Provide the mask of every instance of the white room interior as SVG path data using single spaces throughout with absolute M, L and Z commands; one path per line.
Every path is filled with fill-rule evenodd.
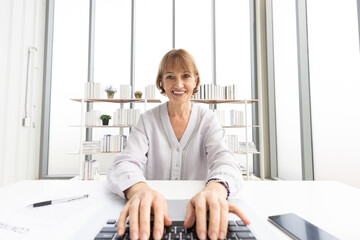
M 0 112 L 0 187 L 28 179 L 39 179 L 40 160 L 42 147 L 49 148 L 48 169 L 48 178 L 78 175 L 79 169 L 78 156 L 68 153 L 79 148 L 80 141 L 79 128 L 68 127 L 80 123 L 80 104 L 69 99 L 83 97 L 85 84 L 88 78 L 89 10 L 89 1 L 56 1 L 54 21 L 51 98 L 44 97 L 46 23 L 47 0 L 1 0 L 0 7 Z M 307 0 L 308 67 L 310 80 L 312 145 L 314 180 L 335 180 L 360 189 L 360 154 L 358 150 L 360 143 L 360 110 L 360 86 L 359 15 L 357 1 L 323 0 Z M 302 180 L 300 118 L 298 51 L 296 17 L 296 1 L 272 0 L 272 9 L 266 8 L 265 1 L 254 0 L 263 11 L 272 11 L 272 15 L 276 112 L 277 180 Z M 252 48 L 259 45 L 252 45 L 251 16 L 250 12 L 253 1 L 216 1 L 216 83 L 221 85 L 240 84 L 241 99 L 252 99 Z M 115 1 L 97 2 L 96 9 L 94 79 L 104 85 L 129 84 L 131 75 L 130 69 L 131 27 L 131 1 Z M 149 1 L 138 0 L 136 16 L 135 85 L 133 90 L 144 89 L 145 85 L 154 83 L 158 64 L 162 55 L 172 47 L 171 10 L 170 1 L 164 0 Z M 178 1 L 176 11 L 176 48 L 184 48 L 193 54 L 201 72 L 202 83 L 212 83 L 214 78 L 211 49 L 211 1 L 202 0 L 194 1 Z M 101 162 L 101 171 L 105 174 L 115 155 L 96 156 Z M 50 101 L 50 122 L 42 122 L 44 100 Z M 49 146 L 41 146 L 42 127 L 49 125 Z M 95 107 L 111 114 L 115 107 L 100 103 Z M 94 129 L 93 137 L 99 137 L 105 134 Z M 266 178 L 271 176 L 269 166 L 265 164 Z M 265 162 L 270 162 L 269 153 L 264 151 Z M 268 103 L 266 98 L 261 98 L 265 110 Z M 22 126 L 26 114 L 30 124 Z M 267 125 L 267 116 L 265 111 L 263 124 Z M 264 145 L 269 146 L 268 138 L 264 138 Z M 257 52 L 266 50 L 257 47 Z M 143 110 L 143 105 L 135 106 Z M 147 107 L 157 106 L 149 103 Z M 263 125 L 264 132 L 269 130 Z

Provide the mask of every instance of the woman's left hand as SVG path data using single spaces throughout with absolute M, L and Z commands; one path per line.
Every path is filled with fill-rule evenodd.
M 211 240 L 216 239 L 224 239 L 226 238 L 228 223 L 228 216 L 229 212 L 237 215 L 246 225 L 250 224 L 249 220 L 246 217 L 236 206 L 230 203 L 226 200 L 227 192 L 223 185 L 217 182 L 210 182 L 205 188 L 191 199 L 187 206 L 186 219 L 184 225 L 187 229 L 193 226 L 196 220 L 197 235 L 199 239 L 206 239 L 206 234 Z M 207 232 L 207 211 L 209 211 L 209 219 L 208 234 Z

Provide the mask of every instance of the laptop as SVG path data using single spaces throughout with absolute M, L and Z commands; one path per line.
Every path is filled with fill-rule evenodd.
M 116 227 L 116 222 L 122 209 L 125 205 L 125 200 L 117 198 L 110 200 L 110 203 L 105 206 L 80 230 L 73 239 L 94 239 L 98 240 L 103 239 L 123 239 L 117 236 L 115 231 Z M 251 224 L 243 227 L 239 217 L 233 214 L 229 214 L 229 224 L 228 229 L 239 229 L 243 230 L 243 233 L 233 232 L 228 232 L 227 239 L 250 239 L 265 240 L 267 239 L 272 240 L 277 238 L 268 225 L 267 221 L 260 218 L 246 203 L 239 199 L 232 199 L 229 201 L 239 207 L 250 220 Z M 172 232 L 163 239 L 186 239 L 193 240 L 197 239 L 195 233 L 189 229 L 184 230 L 179 222 L 185 220 L 186 212 L 186 207 L 189 200 L 167 200 L 168 204 L 169 216 L 173 223 L 173 228 L 167 228 L 166 232 Z M 231 227 L 230 224 L 235 226 Z

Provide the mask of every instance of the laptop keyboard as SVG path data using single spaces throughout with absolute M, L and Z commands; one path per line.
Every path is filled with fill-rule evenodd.
M 184 227 L 184 221 L 172 221 L 172 225 L 164 228 L 163 240 L 197 240 L 196 229 L 197 228 L 193 227 L 188 229 Z M 234 221 L 230 220 L 228 223 L 228 231 L 226 239 L 233 240 L 240 240 L 244 239 L 248 240 L 252 240 L 256 239 L 250 229 L 240 220 Z M 116 220 L 108 220 L 101 230 L 94 239 L 97 240 L 126 240 L 130 239 L 129 227 L 127 222 L 127 224 L 125 233 L 122 237 L 117 235 L 117 224 Z M 153 233 L 151 229 L 151 236 L 150 240 L 152 240 Z

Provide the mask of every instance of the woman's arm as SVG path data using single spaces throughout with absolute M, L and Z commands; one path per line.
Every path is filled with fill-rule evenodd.
M 214 114 L 211 122 L 210 120 L 210 129 L 208 133 L 205 137 L 205 143 L 206 159 L 209 172 L 207 180 L 212 179 L 219 179 L 226 182 L 228 184 L 230 196 L 236 196 L 239 192 L 243 184 L 242 174 L 239 163 L 236 160 L 234 154 L 228 147 L 225 140 L 226 136 L 225 130 L 222 128 L 215 115 Z
M 137 124 L 132 130 L 130 135 L 128 139 L 126 148 L 119 154 L 115 158 L 114 162 L 110 168 L 107 175 L 108 185 L 109 189 L 113 192 L 124 198 L 124 190 L 139 182 L 145 182 L 146 180 L 144 176 L 143 171 L 147 161 L 146 155 L 148 151 L 149 143 L 148 137 L 146 136 L 143 122 L 143 115 L 141 115 Z
M 125 225 L 127 217 L 129 217 L 130 233 L 131 239 L 150 239 L 150 216 L 152 211 L 154 218 L 154 231 L 153 235 L 154 239 L 162 239 L 164 226 L 172 225 L 168 215 L 167 202 L 163 196 L 149 187 L 144 176 L 143 171 L 147 161 L 147 154 L 149 150 L 149 139 L 146 134 L 144 123 L 145 118 L 142 114 L 137 124 L 132 130 L 126 147 L 122 153 L 116 156 L 116 158 L 108 173 L 108 185 L 110 190 L 125 198 L 125 196 L 128 200 L 124 208 L 121 212 L 118 221 L 117 227 L 118 235 L 121 236 L 125 233 Z
M 229 212 L 235 214 L 241 218 L 245 225 L 251 224 L 246 217 L 236 206 L 230 203 L 226 200 L 227 196 L 227 191 L 220 183 L 216 182 L 209 182 L 204 189 L 193 197 L 188 204 L 187 207 L 186 219 L 184 224 L 186 228 L 191 228 L 194 224 L 196 218 L 196 225 L 197 235 L 199 239 L 206 239 L 208 235 L 208 237 L 213 240 L 218 239 L 224 239 L 226 238 L 228 223 L 228 216 Z M 207 214 L 209 217 L 208 222 L 210 226 L 207 226 Z
M 211 239 L 225 239 L 227 231 L 228 217 L 229 212 L 233 213 L 239 216 L 245 224 L 250 224 L 245 215 L 234 205 L 233 205 L 226 200 L 231 195 L 236 195 L 242 183 L 242 176 L 240 168 L 235 159 L 234 155 L 228 148 L 225 142 L 225 133 L 218 122 L 214 114 L 211 115 L 212 119 L 206 119 L 207 125 L 209 123 L 208 132 L 205 136 L 204 143 L 205 147 L 207 164 L 209 171 L 207 180 L 211 180 L 206 185 L 203 190 L 194 196 L 190 201 L 187 207 L 187 211 L 185 227 L 190 227 L 196 222 L 197 234 L 200 239 L 206 239 L 206 235 Z M 209 227 L 206 226 L 207 220 L 207 213 L 209 213 Z

